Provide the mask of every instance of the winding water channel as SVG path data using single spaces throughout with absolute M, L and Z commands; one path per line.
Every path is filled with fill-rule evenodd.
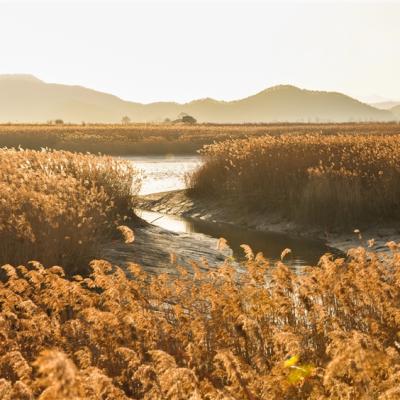
M 262 232 L 230 224 L 212 222 L 194 218 L 184 218 L 179 216 L 162 214 L 160 213 L 141 210 L 136 210 L 139 215 L 148 222 L 174 232 L 194 233 L 201 233 L 216 238 L 224 237 L 233 251 L 235 257 L 243 258 L 243 251 L 239 246 L 244 243 L 250 245 L 255 253 L 261 251 L 268 258 L 272 260 L 278 260 L 284 248 L 289 248 L 293 251 L 285 261 L 293 267 L 300 267 L 306 265 L 314 265 L 323 254 L 332 250 L 319 241 L 301 238 L 296 238 L 283 234 Z M 142 195 L 185 188 L 185 174 L 191 172 L 201 164 L 200 157 L 193 155 L 180 155 L 150 156 L 140 156 L 124 157 L 132 162 L 142 173 L 143 182 L 141 191 Z

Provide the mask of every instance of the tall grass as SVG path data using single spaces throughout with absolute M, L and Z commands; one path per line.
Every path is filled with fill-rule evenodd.
M 193 261 L 193 274 L 178 266 L 178 276 L 146 274 L 138 265 L 130 264 L 126 271 L 98 259 L 90 263 L 90 275 L 79 275 L 88 258 L 96 255 L 96 246 L 109 239 L 117 224 L 130 217 L 132 193 L 140 186 L 134 169 L 127 163 L 110 158 L 64 152 L 1 149 L 0 154 L 0 262 L 2 274 L 0 281 L 0 400 L 125 400 L 129 399 L 174 400 L 361 399 L 396 400 L 400 395 L 400 251 L 398 243 L 388 243 L 391 253 L 384 257 L 364 248 L 352 249 L 345 259 L 324 255 L 316 266 L 309 268 L 299 277 L 282 262 L 272 265 L 260 254 L 254 255 L 248 246 L 244 246 L 247 261 L 238 269 L 226 261 L 215 267 Z M 253 187 L 239 186 L 240 177 L 252 170 L 260 172 L 253 182 L 263 183 L 262 176 L 270 177 L 269 185 L 281 176 L 284 184 L 312 181 L 327 169 L 329 181 L 338 176 L 338 182 L 358 174 L 360 191 L 365 183 L 377 183 L 383 200 L 374 204 L 379 213 L 391 192 L 393 204 L 398 193 L 391 191 L 397 171 L 397 139 L 378 137 L 294 137 L 292 141 L 284 137 L 230 142 L 222 149 L 215 145 L 207 150 L 214 169 L 215 187 L 211 186 L 211 193 L 234 193 L 240 196 Z M 134 232 L 119 226 L 126 242 L 134 244 Z M 276 195 L 285 200 L 286 191 L 276 182 Z M 340 165 L 323 164 L 330 153 Z M 281 203 L 271 195 L 267 199 L 272 207 Z M 317 164 L 306 166 L 312 154 Z M 196 175 L 200 183 L 205 170 Z M 223 151 L 230 156 L 224 162 Z M 353 165 L 353 174 L 345 172 Z M 254 190 L 247 200 L 254 199 Z
M 297 276 L 281 262 L 272 267 L 260 254 L 253 256 L 247 248 L 248 261 L 240 273 L 227 263 L 203 273 L 195 263 L 195 275 L 188 275 L 182 270 L 178 279 L 166 275 L 148 276 L 136 264 L 129 267 L 134 279 L 128 280 L 122 270 L 102 261 L 92 261 L 92 275 L 84 280 L 79 275 L 68 281 L 60 267 L 45 269 L 38 263 L 15 268 L 9 265 L 3 267 L 8 277 L 0 286 L 0 398 L 4 400 L 25 399 L 89 400 L 108 399 L 186 400 L 191 399 L 271 400 L 363 399 L 394 400 L 400 397 L 400 354 L 399 333 L 400 303 L 400 253 L 396 244 L 389 243 L 393 253 L 384 260 L 365 249 L 352 249 L 347 261 L 324 256 L 317 267 L 310 268 L 303 276 Z
M 292 135 L 270 136 L 240 140 L 231 140 L 208 146 L 203 151 L 205 162 L 201 168 L 192 175 L 190 181 L 194 194 L 208 196 L 216 196 L 236 202 L 239 208 L 248 208 L 254 211 L 275 211 L 285 217 L 299 222 L 327 227 L 361 227 L 368 223 L 395 222 L 400 220 L 400 137 L 396 135 L 372 135 L 354 134 L 352 135 Z
M 116 224 L 121 223 L 125 217 L 132 217 L 132 196 L 140 185 L 135 171 L 129 163 L 115 160 L 110 157 L 99 157 L 91 155 L 75 154 L 59 151 L 23 151 L 12 149 L 0 149 L 0 264 L 8 263 L 22 264 L 39 258 L 45 265 L 63 265 L 71 274 L 79 266 L 85 265 L 92 257 L 96 256 L 96 250 L 113 232 Z
M 253 124 L 231 125 L 207 124 L 186 125 L 178 124 L 146 124 L 118 125 L 18 125 L 0 125 L 0 147 L 16 147 L 20 146 L 27 149 L 39 150 L 45 147 L 62 150 L 120 155 L 144 154 L 155 153 L 159 154 L 174 153 L 194 153 L 204 145 L 233 138 L 241 138 L 263 136 L 267 134 L 276 135 L 285 134 L 331 134 L 346 133 L 353 134 L 357 133 L 372 134 L 400 134 L 400 125 L 396 123 L 348 123 L 346 124 Z

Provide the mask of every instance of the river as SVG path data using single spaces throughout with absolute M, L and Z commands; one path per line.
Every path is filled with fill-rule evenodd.
M 199 233 L 216 238 L 224 237 L 233 251 L 235 258 L 243 258 L 243 253 L 240 244 L 249 244 L 255 253 L 261 251 L 265 257 L 273 261 L 278 260 L 284 248 L 290 248 L 292 251 L 285 261 L 294 268 L 301 268 L 305 265 L 314 265 L 323 254 L 332 250 L 319 241 L 301 238 L 296 238 L 283 234 L 262 232 L 235 225 L 206 221 L 199 219 L 176 216 L 141 210 L 137 210 L 138 214 L 148 222 L 174 232 Z M 201 157 L 194 155 L 180 155 L 152 156 L 138 156 L 124 157 L 132 162 L 141 171 L 143 182 L 140 194 L 142 195 L 185 188 L 185 174 L 189 173 L 201 165 Z
M 190 172 L 197 168 L 201 163 L 200 157 L 195 155 L 164 155 L 153 155 L 149 156 L 139 156 L 124 157 L 122 158 L 132 161 L 135 167 L 142 171 L 142 185 L 140 194 L 143 195 L 174 190 L 183 189 L 186 187 L 184 178 L 185 174 Z

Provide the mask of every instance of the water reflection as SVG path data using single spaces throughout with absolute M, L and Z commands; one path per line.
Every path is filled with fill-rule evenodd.
M 306 265 L 315 265 L 324 253 L 332 253 L 336 252 L 319 241 L 301 238 L 296 238 L 282 234 L 262 232 L 224 223 L 218 223 L 196 219 L 167 215 L 155 212 L 140 210 L 136 210 L 139 215 L 145 220 L 170 231 L 190 233 L 192 232 L 201 233 L 216 238 L 224 237 L 233 251 L 234 255 L 237 259 L 244 259 L 243 251 L 240 247 L 241 244 L 249 244 L 255 253 L 262 251 L 265 257 L 273 261 L 279 259 L 282 252 L 285 248 L 290 248 L 293 252 L 285 257 L 285 262 L 293 267 L 300 267 Z
M 224 237 L 232 249 L 237 259 L 243 259 L 243 252 L 239 245 L 244 244 L 250 245 L 254 252 L 262 252 L 268 258 L 272 260 L 279 259 L 282 251 L 286 248 L 290 248 L 293 252 L 286 257 L 284 262 L 296 268 L 306 265 L 315 265 L 321 256 L 328 251 L 333 254 L 334 250 L 317 241 L 295 238 L 281 234 L 261 232 L 229 224 L 217 223 L 206 221 L 199 219 L 185 218 L 141 210 L 137 210 L 138 214 L 147 221 L 161 227 L 175 232 L 196 233 L 201 233 L 216 238 Z M 202 163 L 198 155 L 150 155 L 148 156 L 141 156 L 123 157 L 126 159 L 132 161 L 135 166 L 142 171 L 143 184 L 140 195 L 181 189 L 185 189 L 185 174 L 194 170 Z
M 153 193 L 183 189 L 186 187 L 185 182 L 185 174 L 193 171 L 201 164 L 201 160 L 199 156 L 195 155 L 174 155 L 169 155 L 136 156 L 122 157 L 125 159 L 133 162 L 134 166 L 141 171 L 142 177 L 142 187 L 140 193 L 142 195 Z

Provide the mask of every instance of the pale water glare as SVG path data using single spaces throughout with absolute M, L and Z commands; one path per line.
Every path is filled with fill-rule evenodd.
M 135 156 L 125 157 L 123 158 L 132 161 L 135 167 L 141 171 L 142 177 L 142 185 L 140 193 L 142 195 L 161 192 L 184 189 L 186 187 L 185 182 L 185 174 L 192 172 L 201 164 L 201 160 L 199 156 L 193 155 L 181 155 L 177 156 L 173 155 L 156 155 L 152 156 Z

